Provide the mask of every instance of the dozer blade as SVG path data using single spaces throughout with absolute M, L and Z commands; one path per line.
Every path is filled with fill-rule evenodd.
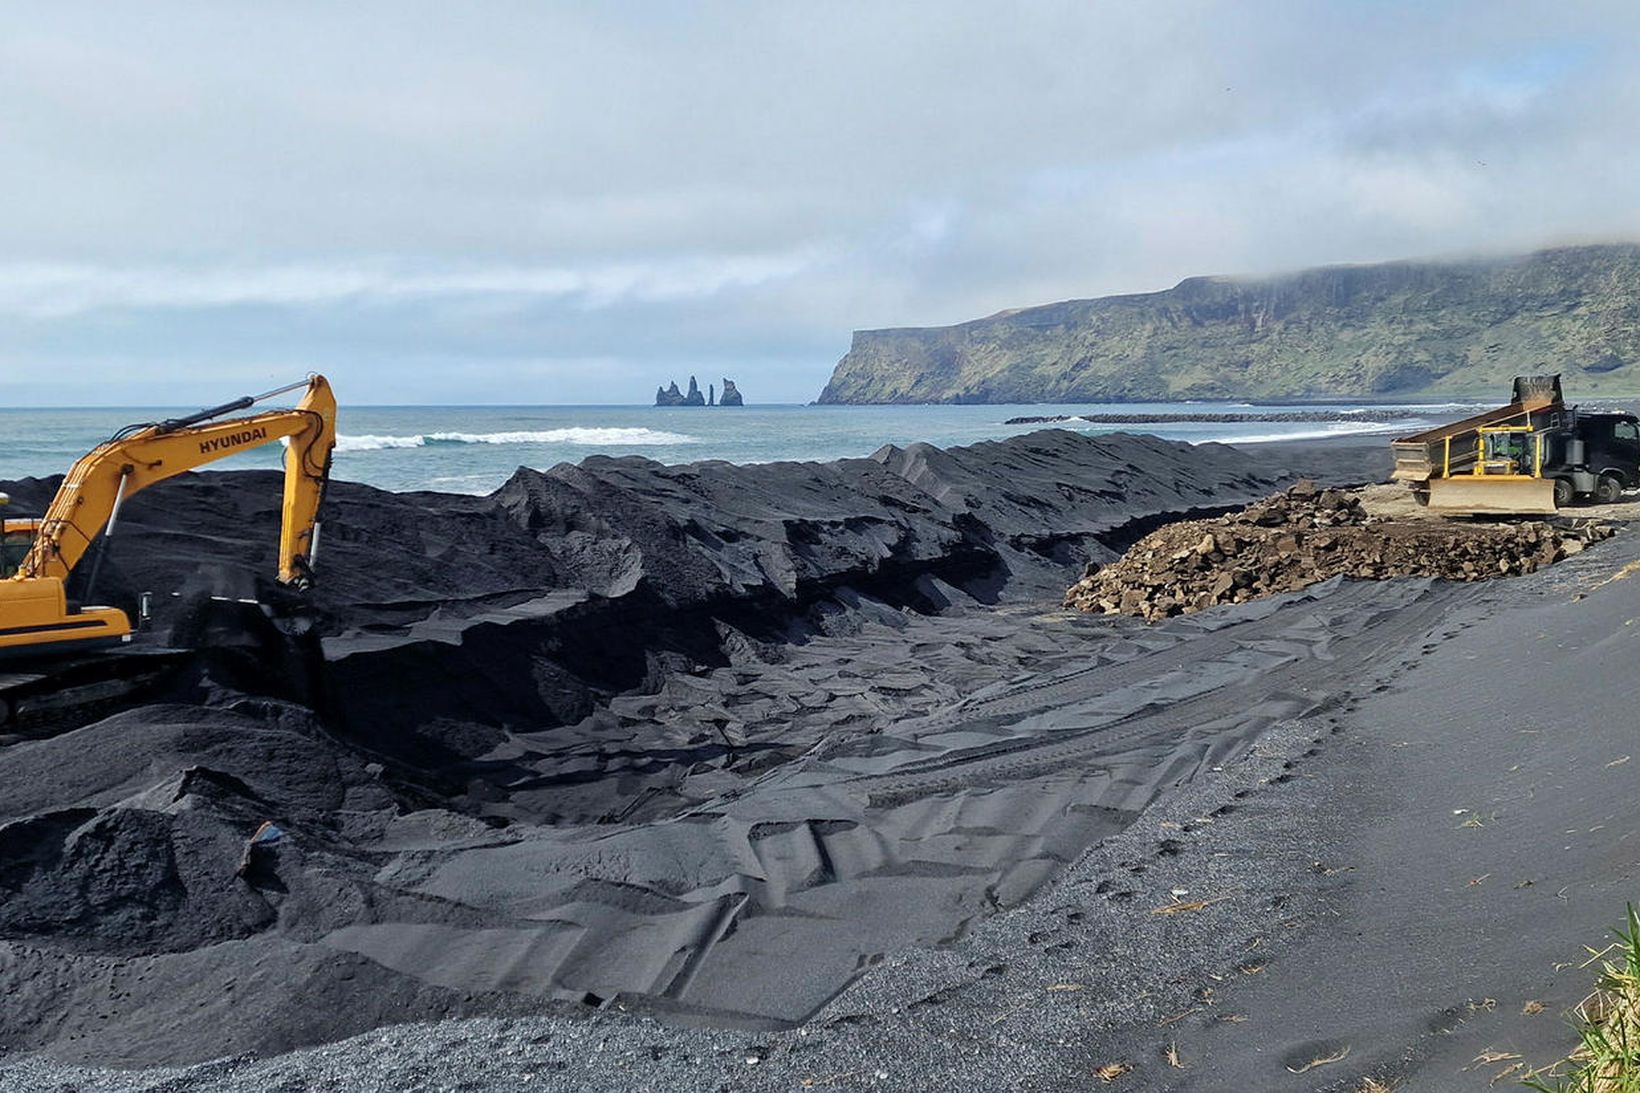
M 1449 478 L 1434 478 L 1428 482 L 1429 494 L 1428 507 L 1431 511 L 1458 514 L 1524 515 L 1529 514 L 1551 515 L 1556 513 L 1553 480 L 1537 478 L 1506 478 L 1462 475 Z

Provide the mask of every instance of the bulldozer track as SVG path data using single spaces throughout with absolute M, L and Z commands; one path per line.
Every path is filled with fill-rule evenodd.
M 1015 781 L 1058 771 L 1147 764 L 1144 749 L 1198 735 L 1203 754 L 1212 755 L 1231 741 L 1246 740 L 1264 725 L 1313 713 L 1335 701 L 1341 672 L 1332 646 L 1355 635 L 1375 620 L 1393 613 L 1399 630 L 1424 632 L 1438 625 L 1450 595 L 1421 581 L 1391 586 L 1370 582 L 1345 582 L 1318 596 L 1296 624 L 1292 613 L 1284 614 L 1282 635 L 1263 636 L 1263 618 L 1232 623 L 1192 641 L 1190 662 L 1158 667 L 1174 646 L 1143 651 L 1122 662 L 1103 662 L 1050 678 L 1013 685 L 1008 692 L 887 729 L 926 742 L 929 736 L 959 728 L 1011 733 L 993 742 L 971 745 L 910 762 L 888 773 L 858 775 L 844 781 L 878 808 L 972 787 L 975 783 Z M 1203 724 L 1200 710 L 1225 707 L 1225 690 L 1245 689 L 1244 713 L 1225 725 Z M 1208 680 L 1188 693 L 1169 693 L 1168 683 L 1194 677 Z M 1039 720 L 1050 711 L 1061 718 L 1080 714 L 1086 723 L 1056 727 Z M 1130 701 L 1103 711 L 1085 709 L 1089 703 L 1124 696 Z M 758 780 L 779 780 L 792 772 L 784 767 Z

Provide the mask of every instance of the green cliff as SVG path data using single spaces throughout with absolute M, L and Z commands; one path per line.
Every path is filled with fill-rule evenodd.
M 1012 311 L 949 327 L 859 331 L 819 399 L 821 403 L 1071 402 L 1244 398 L 1316 399 L 1424 396 L 1497 396 L 1517 373 L 1562 372 L 1574 397 L 1640 394 L 1640 244 L 1564 247 L 1515 258 L 1330 267 L 1267 278 L 1195 277 L 1163 292 L 1070 301 Z

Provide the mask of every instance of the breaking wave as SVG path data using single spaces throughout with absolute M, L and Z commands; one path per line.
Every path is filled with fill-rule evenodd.
M 1347 435 L 1388 434 L 1421 426 L 1416 420 L 1393 422 L 1332 423 L 1323 428 L 1282 433 L 1268 433 L 1252 435 L 1224 435 L 1211 438 L 1216 442 L 1233 444 L 1266 443 L 1286 441 L 1323 439 Z
M 478 433 L 440 432 L 405 436 L 385 435 L 341 435 L 337 437 L 336 450 L 340 452 L 417 448 L 430 446 L 479 444 L 500 445 L 559 444 L 593 447 L 622 446 L 659 446 L 697 443 L 698 438 L 689 435 L 637 427 L 567 427 L 549 430 Z
M 1418 404 L 1397 404 L 1389 406 L 1371 407 L 1358 407 L 1342 409 L 1341 413 L 1354 415 L 1371 413 L 1380 415 L 1386 410 L 1417 413 L 1456 410 L 1480 410 L 1489 408 L 1490 404 L 1470 401 L 1472 402 L 1453 402 Z

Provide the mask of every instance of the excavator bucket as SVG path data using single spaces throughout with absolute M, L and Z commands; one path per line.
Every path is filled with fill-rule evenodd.
M 1554 501 L 1554 485 L 1551 479 L 1539 478 L 1467 475 L 1459 475 L 1449 478 L 1433 478 L 1428 483 L 1429 495 L 1428 506 L 1431 511 L 1453 514 L 1524 515 L 1532 514 L 1551 515 L 1558 512 Z

